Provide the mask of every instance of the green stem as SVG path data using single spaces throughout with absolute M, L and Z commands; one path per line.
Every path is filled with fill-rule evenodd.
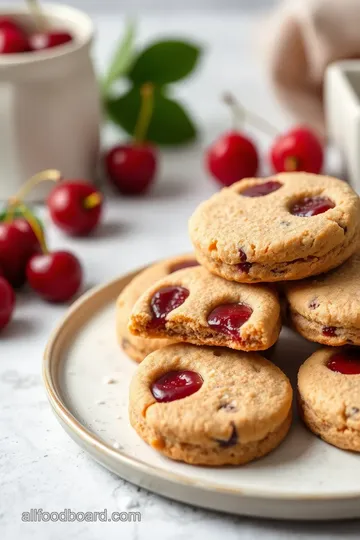
M 135 142 L 140 144 L 145 141 L 148 129 L 151 119 L 153 113 L 154 101 L 154 87 L 152 83 L 147 83 L 142 86 L 140 90 L 141 100 L 141 105 L 139 114 L 135 128 L 134 133 L 134 138 Z
M 49 253 L 48 247 L 47 247 L 43 231 L 35 217 L 29 209 L 23 204 L 18 208 L 21 210 L 22 214 L 31 227 L 40 245 L 42 252 L 45 254 Z

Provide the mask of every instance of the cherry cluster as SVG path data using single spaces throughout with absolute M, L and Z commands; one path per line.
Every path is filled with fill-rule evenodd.
M 69 42 L 73 41 L 73 37 L 69 32 L 55 29 L 41 31 L 29 34 L 14 20 L 9 17 L 2 16 L 4 17 L 0 17 L 0 54 L 11 54 L 40 51 L 59 46 Z
M 10 200 L 0 223 L 0 329 L 8 324 L 12 316 L 15 304 L 15 296 L 14 289 L 18 289 L 26 283 L 43 299 L 50 302 L 59 303 L 68 301 L 78 292 L 82 284 L 83 272 L 78 258 L 71 252 L 62 250 L 50 251 L 46 243 L 43 227 L 31 211 L 23 202 L 24 196 L 38 183 L 44 180 L 58 181 L 62 178 L 58 171 L 43 171 L 29 180 L 16 196 Z M 88 234 L 98 225 L 102 208 L 102 196 L 94 187 L 83 181 L 77 180 L 62 180 L 51 192 L 47 200 L 47 207 L 53 223 L 67 234 L 79 236 Z
M 297 126 L 282 134 L 277 132 L 274 127 L 261 117 L 242 108 L 232 96 L 227 95 L 224 100 L 231 108 L 235 119 L 240 118 L 242 124 L 247 121 L 271 136 L 275 136 L 269 152 L 269 160 L 274 172 L 291 172 L 300 171 L 317 174 L 321 172 L 324 158 L 324 151 L 322 143 L 314 132 L 306 126 Z M 212 176 L 222 185 L 229 186 L 244 178 L 257 177 L 260 161 L 259 152 L 253 140 L 240 130 L 236 128 L 227 132 L 220 137 L 208 148 L 205 158 L 206 166 Z

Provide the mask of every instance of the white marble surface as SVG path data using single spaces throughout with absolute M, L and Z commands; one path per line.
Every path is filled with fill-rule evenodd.
M 228 540 L 259 538 L 263 540 L 297 538 L 359 538 L 359 522 L 316 524 L 279 522 L 237 518 L 205 511 L 169 501 L 128 484 L 95 463 L 69 439 L 51 413 L 41 381 L 41 363 L 43 349 L 50 333 L 66 309 L 43 304 L 28 292 L 19 295 L 15 319 L 10 327 L 0 336 L 0 535 L 1 540 L 26 539 L 47 540 L 67 539 L 90 540 L 97 538 L 143 540 L 150 538 L 184 540 L 189 537 L 217 539 L 221 536 Z M 146 40 L 159 33 L 194 35 L 207 47 L 202 68 L 194 79 L 183 84 L 176 90 L 192 107 L 203 129 L 203 138 L 195 147 L 163 153 L 160 177 L 152 193 L 147 197 L 139 200 L 109 199 L 103 224 L 93 239 L 69 240 L 49 226 L 50 245 L 54 248 L 63 247 L 74 250 L 82 260 L 86 271 L 86 286 L 90 287 L 157 258 L 187 250 L 191 247 L 187 235 L 187 218 L 199 201 L 214 192 L 215 186 L 202 170 L 202 148 L 222 129 L 227 126 L 228 116 L 217 98 L 223 89 L 231 89 L 239 95 L 247 105 L 281 126 L 286 123 L 272 100 L 251 47 L 253 15 L 199 14 L 145 16 L 140 25 L 140 40 Z M 135 509 L 142 512 L 142 523 L 21 523 L 21 513 L 32 508 L 58 512 L 68 507 L 76 511 L 102 510 L 106 508 L 110 511 Z M 102 66 L 108 57 L 111 46 L 122 26 L 122 21 L 115 18 L 97 17 L 99 36 L 96 52 L 97 65 Z M 105 138 L 107 142 L 115 139 L 115 132 L 108 131 Z M 264 148 L 268 141 L 262 140 Z

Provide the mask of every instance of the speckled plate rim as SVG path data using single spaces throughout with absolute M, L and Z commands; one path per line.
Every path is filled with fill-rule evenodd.
M 83 326 L 100 310 L 115 300 L 125 286 L 144 268 L 134 271 L 105 284 L 93 288 L 81 296 L 68 310 L 57 327 L 53 332 L 46 346 L 43 359 L 43 379 L 48 399 L 53 410 L 61 425 L 74 440 L 85 449 L 101 464 L 127 480 L 150 490 L 177 500 L 222 511 L 229 511 L 241 514 L 288 519 L 336 519 L 360 517 L 360 512 L 333 512 L 329 507 L 325 512 L 320 509 L 320 513 L 312 512 L 314 503 L 336 503 L 340 501 L 346 504 L 351 501 L 360 507 L 360 491 L 349 491 L 331 494 L 315 493 L 277 492 L 275 485 L 273 490 L 261 490 L 249 487 L 234 488 L 201 480 L 193 480 L 188 477 L 170 472 L 130 456 L 119 450 L 114 449 L 101 440 L 83 425 L 72 413 L 66 405 L 60 391 L 58 380 L 60 357 L 59 351 L 70 342 L 76 328 Z M 247 505 L 239 511 L 228 509 L 228 502 L 235 497 L 238 504 L 246 499 L 249 504 L 258 499 L 268 506 L 271 501 L 288 506 L 287 503 L 307 503 L 300 512 L 284 508 L 284 516 L 272 511 L 247 511 Z M 196 499 L 208 493 L 225 497 L 222 504 Z M 149 479 L 159 480 L 161 485 L 155 487 Z M 188 495 L 189 489 L 194 490 L 191 496 L 183 496 L 183 487 Z M 175 490 L 180 488 L 181 493 Z

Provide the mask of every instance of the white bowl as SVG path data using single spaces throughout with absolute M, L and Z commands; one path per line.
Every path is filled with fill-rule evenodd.
M 331 64 L 327 69 L 325 79 L 325 109 L 328 137 L 339 149 L 343 155 L 347 169 L 349 182 L 356 191 L 360 193 L 360 60 L 347 60 Z
M 49 168 L 60 170 L 65 178 L 82 178 L 89 181 L 94 180 L 99 149 L 100 103 L 99 90 L 90 55 L 90 47 L 94 32 L 91 20 L 85 13 L 63 5 L 44 5 L 43 9 L 50 27 L 68 30 L 75 37 L 72 42 L 40 52 L 0 55 L 0 199 L 4 200 L 13 195 L 27 179 L 38 171 Z M 29 30 L 34 29 L 33 20 L 26 7 L 20 6 L 16 8 L 0 8 L 0 15 L 9 15 Z M 47 182 L 37 188 L 29 197 L 30 200 L 42 200 L 51 187 Z

